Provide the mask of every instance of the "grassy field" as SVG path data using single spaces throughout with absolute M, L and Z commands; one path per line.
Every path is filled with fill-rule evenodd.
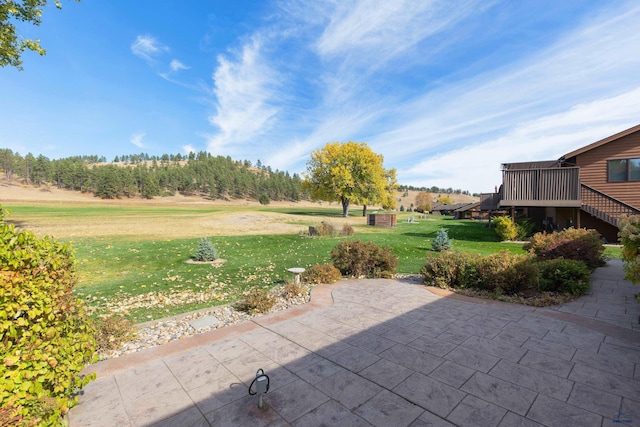
M 416 223 L 405 222 L 412 213 L 399 213 L 396 228 L 380 228 L 367 226 L 364 218 L 358 214 L 347 219 L 341 218 L 339 209 L 318 207 L 294 208 L 189 207 L 83 206 L 18 204 L 5 206 L 12 210 L 10 220 L 41 235 L 51 235 L 75 247 L 78 264 L 78 279 L 77 292 L 95 312 L 119 312 L 137 322 L 155 319 L 199 308 L 236 301 L 247 288 L 257 286 L 268 288 L 291 279 L 286 269 L 292 267 L 305 267 L 330 262 L 330 251 L 342 238 L 310 238 L 304 234 L 309 225 L 318 225 L 325 220 L 340 229 L 345 222 L 355 227 L 355 238 L 392 247 L 399 259 L 398 273 L 419 273 L 424 259 L 430 251 L 430 242 L 440 228 L 445 228 L 454 241 L 453 248 L 457 250 L 487 254 L 505 250 L 516 253 L 523 252 L 520 244 L 499 242 L 494 232 L 483 223 L 472 221 L 458 221 L 438 216 L 416 217 Z M 224 262 L 215 264 L 193 264 L 187 262 L 195 252 L 201 237 L 210 238 Z M 607 248 L 609 256 L 619 256 L 619 251 Z

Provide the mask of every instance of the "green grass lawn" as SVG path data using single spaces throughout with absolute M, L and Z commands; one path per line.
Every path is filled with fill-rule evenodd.
M 232 302 L 240 298 L 243 292 L 250 287 L 259 286 L 268 288 L 292 279 L 292 275 L 285 270 L 291 267 L 307 267 L 330 262 L 330 252 L 343 238 L 312 238 L 298 234 L 219 236 L 209 238 L 218 251 L 218 256 L 227 261 L 218 265 L 186 263 L 198 248 L 199 238 L 177 238 L 157 239 L 158 231 L 145 235 L 145 228 L 156 214 L 165 221 L 169 218 L 197 217 L 203 214 L 202 208 L 189 209 L 172 207 L 162 208 L 119 207 L 113 208 L 43 207 L 11 208 L 27 228 L 30 222 L 52 215 L 62 222 L 88 216 L 118 222 L 113 217 L 122 216 L 142 215 L 141 232 L 135 239 L 124 236 L 65 237 L 58 240 L 70 243 L 76 251 L 78 283 L 75 290 L 98 314 L 123 309 L 123 315 L 137 322 L 151 320 L 200 308 Z M 493 230 L 486 227 L 486 223 L 466 220 L 457 221 L 448 217 L 434 216 L 421 217 L 410 213 L 399 213 L 396 228 L 367 227 L 364 217 L 360 225 L 355 225 L 355 238 L 391 247 L 399 259 L 398 273 L 419 273 L 425 258 L 430 252 L 430 242 L 440 228 L 446 229 L 453 240 L 453 249 L 486 255 L 504 250 L 515 253 L 523 253 L 522 244 L 499 242 Z M 317 225 L 322 221 L 340 221 L 340 210 L 321 208 L 264 208 L 253 209 L 290 215 L 292 224 Z M 620 257 L 620 248 L 607 248 L 606 254 L 611 257 Z M 417 223 L 407 223 L 406 219 L 413 215 Z
M 114 301 L 127 301 L 127 316 L 136 322 L 149 320 L 216 304 L 222 304 L 237 300 L 248 287 L 259 286 L 267 288 L 292 279 L 286 269 L 292 267 L 307 267 L 330 262 L 330 252 L 342 238 L 309 238 L 303 235 L 283 235 L 210 237 L 220 256 L 227 261 L 217 266 L 187 263 L 197 248 L 199 239 L 144 240 L 133 241 L 87 238 L 69 240 L 76 250 L 79 282 L 77 292 L 89 305 L 97 307 L 99 312 L 112 311 Z M 419 273 L 424 259 L 430 251 L 430 241 L 441 227 L 448 230 L 454 249 L 485 254 L 503 250 L 517 253 L 522 251 L 520 244 L 498 242 L 494 232 L 478 222 L 455 221 L 445 217 L 429 217 L 414 223 L 407 223 L 401 215 L 396 228 L 380 228 L 363 225 L 355 227 L 355 238 L 391 247 L 399 258 L 398 273 Z M 199 294 L 215 295 L 207 301 L 184 301 L 184 295 Z M 164 304 L 159 304 L 150 296 L 162 294 Z M 315 211 L 309 211 L 309 223 L 314 224 Z M 320 211 L 324 218 L 332 214 Z M 294 214 L 300 215 L 299 208 Z M 144 299 L 146 303 L 135 299 Z

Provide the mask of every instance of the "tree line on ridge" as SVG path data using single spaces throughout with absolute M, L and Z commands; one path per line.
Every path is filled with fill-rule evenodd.
M 30 153 L 24 156 L 7 149 L 0 149 L 0 168 L 9 181 L 18 179 L 29 185 L 42 186 L 54 186 L 58 188 L 91 193 L 100 198 L 110 199 L 140 197 L 149 198 L 178 194 L 199 196 L 212 199 L 245 198 L 258 200 L 262 203 L 281 200 L 298 201 L 305 197 L 301 188 L 301 179 L 299 175 L 272 169 L 268 166 L 263 166 L 259 160 L 254 167 L 249 161 L 234 161 L 230 157 L 214 156 L 207 152 L 191 153 L 187 156 L 175 155 L 150 156 L 146 153 L 116 157 L 112 163 L 107 163 L 105 157 L 91 156 L 76 156 L 52 160 L 42 155 L 35 156 Z

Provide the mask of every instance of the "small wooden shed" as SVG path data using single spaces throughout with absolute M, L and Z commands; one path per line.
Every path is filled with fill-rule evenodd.
M 372 226 L 389 227 L 396 227 L 396 214 L 368 214 L 368 225 Z

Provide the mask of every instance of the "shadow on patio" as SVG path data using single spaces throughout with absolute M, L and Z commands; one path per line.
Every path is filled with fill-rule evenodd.
M 391 280 L 347 280 L 316 290 L 310 305 L 269 315 L 242 324 L 93 365 L 100 378 L 86 387 L 79 405 L 70 412 L 70 426 L 271 426 L 364 425 L 387 426 L 464 425 L 600 425 L 628 419 L 639 423 L 640 369 L 640 332 L 626 331 L 623 339 L 564 320 L 553 318 L 533 308 L 507 304 L 474 303 L 436 296 L 423 286 Z M 270 378 L 270 391 L 264 396 L 265 410 L 257 409 L 257 397 L 248 395 L 248 387 L 261 367 Z

